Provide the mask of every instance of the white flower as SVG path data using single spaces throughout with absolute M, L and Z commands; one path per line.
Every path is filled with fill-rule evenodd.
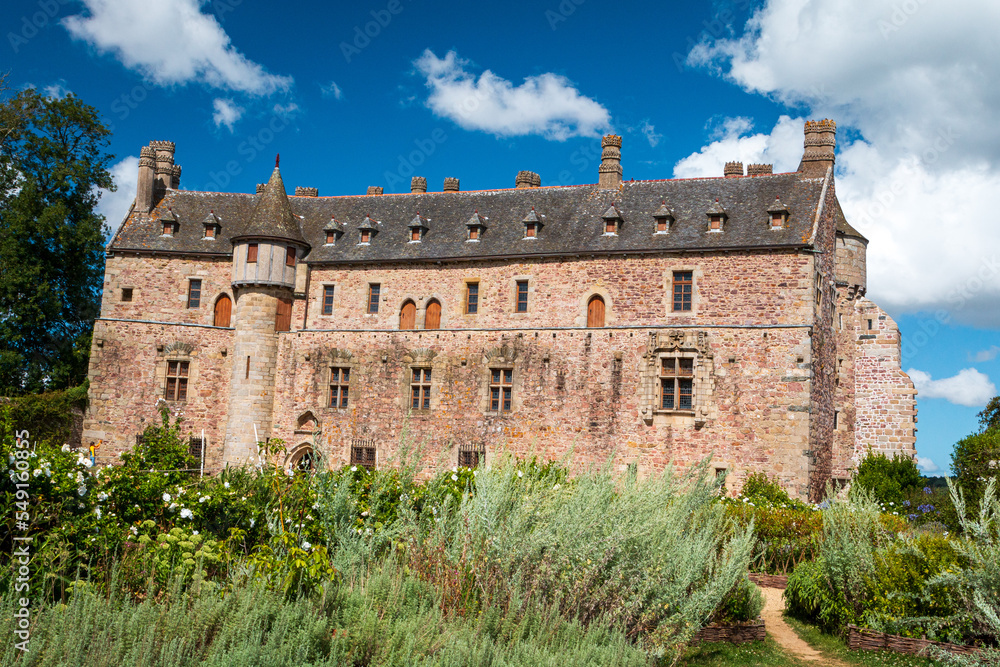
M 85 458 L 82 462 L 84 466 L 88 468 L 92 468 L 94 464 L 90 459 Z
M 33 472 L 33 476 L 37 478 L 43 474 L 43 471 L 40 469 L 35 469 Z
M 87 490 L 86 486 L 81 485 L 77 490 L 78 495 L 82 497 L 86 495 L 87 491 Z
M 52 474 L 51 470 L 47 468 L 46 467 L 45 472 L 46 476 L 51 478 Z
M 131 531 L 133 535 L 138 535 L 138 529 L 136 526 L 132 526 L 130 529 L 130 533 Z
M 561 485 L 557 483 L 557 484 L 554 485 L 553 490 L 559 490 L 561 487 Z
M 517 475 L 519 478 L 523 477 L 523 471 L 519 471 L 518 470 Z
M 84 480 L 84 476 L 81 472 L 77 472 L 76 476 L 75 478 L 77 483 L 82 484 Z
M 361 513 L 361 516 L 365 517 L 369 516 L 369 512 L 366 510 Z
M 192 531 L 192 535 L 199 535 L 199 531 Z
M 170 503 L 172 499 L 172 496 L 168 493 L 163 493 L 162 498 L 165 503 Z
M 178 507 L 177 503 L 171 503 L 168 508 L 168 510 L 172 512 L 173 511 Z
M 61 452 L 67 453 L 71 451 L 68 443 L 65 443 L 61 448 Z
M 253 518 L 251 518 L 249 522 L 250 527 L 253 528 L 255 524 L 255 519 Z
M 109 497 L 108 494 L 102 491 L 98 495 L 98 500 L 102 502 L 106 500 Z
M 211 497 L 209 496 L 201 496 L 203 497 L 199 497 L 199 503 L 202 503 L 207 501 L 211 499 Z
M 230 483 L 228 482 L 224 482 L 224 488 L 229 489 L 230 487 Z
M 458 476 L 455 474 L 454 473 L 451 477 L 452 480 L 454 481 L 458 481 Z
M 287 468 L 285 472 L 286 476 L 290 477 L 294 476 L 294 472 L 291 468 Z
M 95 508 L 95 513 L 98 519 L 101 519 L 102 515 L 102 513 L 100 507 L 96 507 L 98 508 Z
M 302 544 L 302 548 L 305 550 L 309 550 L 313 547 L 312 546 L 308 541 L 303 541 Z
M 180 517 L 182 518 L 193 519 L 193 513 L 190 509 L 186 508 L 182 508 L 180 512 Z
M 357 466 L 352 466 L 351 469 L 352 473 L 353 472 L 357 471 Z

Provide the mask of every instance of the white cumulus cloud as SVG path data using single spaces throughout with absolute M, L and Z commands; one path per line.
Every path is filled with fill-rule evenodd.
M 500 136 L 539 135 L 549 139 L 562 141 L 574 136 L 595 136 L 610 127 L 610 116 L 607 109 L 594 100 L 582 95 L 565 77 L 552 73 L 526 77 L 521 85 L 516 86 L 487 69 L 477 77 L 466 69 L 468 63 L 451 50 L 441 59 L 428 49 L 414 63 L 417 69 L 426 79 L 426 85 L 431 90 L 426 104 L 436 115 L 450 119 L 464 129 L 485 131 Z
M 129 156 L 112 165 L 109 170 L 117 187 L 116 192 L 100 189 L 100 198 L 96 210 L 104 216 L 109 227 L 112 235 L 116 232 L 135 198 L 137 188 L 138 172 L 138 156 Z
M 169 85 L 196 82 L 217 88 L 257 95 L 265 95 L 288 89 L 292 82 L 291 77 L 274 75 L 239 52 L 233 45 L 230 38 L 214 16 L 201 12 L 203 0 L 83 0 L 88 15 L 74 15 L 63 19 L 62 23 L 71 35 L 86 42 L 102 53 L 112 53 L 127 67 L 141 73 L 156 84 Z
M 995 360 L 1000 352 L 1000 346 L 992 345 L 987 349 L 978 351 L 972 356 L 972 360 L 978 363 L 982 363 Z
M 850 222 L 872 241 L 868 254 L 869 296 L 894 312 L 946 309 L 960 322 L 1000 328 L 1000 228 L 983 213 L 1000 194 L 1000 129 L 991 110 L 1000 107 L 1000 7 L 994 0 L 971 0 L 955 5 L 920 1 L 901 3 L 896 0 L 767 0 L 736 38 L 705 41 L 690 51 L 688 63 L 709 68 L 747 90 L 809 111 L 811 117 L 832 117 L 840 123 L 837 192 Z M 751 150 L 760 145 L 741 135 L 742 145 L 733 140 L 722 148 Z M 794 146 L 801 155 L 801 125 Z M 722 161 L 741 157 L 731 151 Z
M 234 124 L 243 116 L 244 108 L 237 106 L 232 99 L 224 99 L 218 98 L 213 101 L 213 117 L 216 127 L 226 126 L 233 133 Z
M 773 164 L 776 173 L 796 170 L 802 154 L 802 132 L 803 120 L 782 116 L 770 133 L 750 133 L 753 127 L 751 120 L 742 117 L 725 119 L 712 133 L 716 140 L 678 162 L 674 169 L 674 178 L 722 177 L 725 162 L 740 161 L 745 165 L 755 163 Z
M 918 456 L 917 459 L 917 465 L 921 472 L 928 475 L 940 471 L 940 467 L 930 458 Z
M 919 397 L 928 399 L 939 398 L 944 399 L 954 404 L 970 407 L 983 407 L 997 392 L 996 387 L 989 377 L 973 368 L 964 369 L 954 376 L 934 381 L 929 373 L 912 368 L 907 371 L 919 393 Z

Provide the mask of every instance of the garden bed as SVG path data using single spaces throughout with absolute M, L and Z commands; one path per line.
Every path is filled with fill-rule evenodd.
M 859 627 L 853 625 L 848 625 L 848 649 L 853 650 L 886 650 L 913 655 L 927 655 L 929 647 L 934 646 L 952 653 L 966 655 L 976 654 L 979 650 L 977 647 L 898 636 Z
M 749 573 L 749 580 L 761 588 L 772 588 L 783 589 L 787 588 L 788 579 L 788 575 L 777 575 L 758 573 Z
M 751 622 L 743 624 L 710 624 L 700 630 L 695 636 L 691 643 L 706 642 L 724 642 L 739 644 L 764 640 L 766 635 L 765 624 L 761 618 Z

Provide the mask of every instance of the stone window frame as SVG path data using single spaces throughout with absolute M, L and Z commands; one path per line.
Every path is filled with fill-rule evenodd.
M 381 310 L 381 302 L 386 298 L 384 293 L 381 288 L 384 283 L 380 280 L 369 280 L 364 283 L 363 295 L 364 293 L 364 317 L 378 317 Z M 372 287 L 376 287 L 378 291 L 375 303 L 375 310 L 371 311 L 372 305 Z
M 354 383 L 354 378 L 356 373 L 355 364 L 348 360 L 340 358 L 334 358 L 327 361 L 325 372 L 325 384 L 326 390 L 325 405 L 327 409 L 338 411 L 345 411 L 351 409 L 357 395 Z M 338 405 L 332 405 L 333 370 L 338 368 Z M 339 387 L 346 387 L 348 391 L 348 399 L 345 405 Z M 349 376 L 346 383 L 342 381 L 342 370 L 348 370 Z
M 698 406 L 697 378 L 698 354 L 694 351 L 682 350 L 674 352 L 658 352 L 656 365 L 657 381 L 656 385 L 657 395 L 653 412 L 659 414 L 682 414 L 691 415 L 696 414 Z M 674 385 L 678 393 L 675 394 L 674 407 L 665 409 L 662 405 L 662 388 L 665 377 L 662 371 L 667 360 L 674 361 L 676 367 L 680 366 L 677 361 L 681 359 L 691 359 L 692 370 L 690 378 L 692 384 L 691 401 L 691 408 L 679 408 L 679 395 L 678 384 Z M 685 377 L 679 373 L 668 376 L 676 382 Z
M 379 448 L 374 438 L 355 438 L 350 441 L 348 445 L 348 457 L 349 465 L 366 467 L 372 470 L 378 469 Z M 360 460 L 357 456 L 357 450 L 367 450 L 372 454 L 370 462 L 367 458 Z
M 135 302 L 136 292 L 136 288 L 131 285 L 119 285 L 119 303 L 131 303 Z M 126 290 L 128 293 L 128 297 L 126 300 Z
M 464 442 L 456 446 L 456 465 L 459 467 L 466 467 L 472 469 L 486 468 L 487 450 L 485 443 L 480 442 L 476 443 L 470 443 Z M 472 458 L 470 455 L 475 455 L 476 463 L 474 466 L 467 465 L 468 460 Z
M 703 275 L 700 264 L 678 264 L 667 269 L 664 273 L 664 301 L 666 318 L 692 318 L 699 316 L 700 298 L 700 285 L 703 279 Z M 676 272 L 692 272 L 692 288 L 691 311 L 673 311 L 673 298 L 674 276 Z
M 511 415 L 515 409 L 515 393 L 514 388 L 516 384 L 514 364 L 501 364 L 491 363 L 487 369 L 486 414 L 500 416 Z M 509 390 L 509 409 L 504 409 L 505 400 L 504 389 Z M 493 400 L 494 388 L 497 388 L 497 408 L 493 409 Z M 499 382 L 494 382 L 494 373 L 499 378 Z M 510 382 L 506 381 L 509 372 Z
M 331 282 L 319 282 L 319 317 L 333 317 L 337 311 L 340 294 L 337 283 Z M 326 288 L 332 288 L 333 292 L 331 303 L 331 309 L 329 313 L 325 313 L 326 299 Z
M 484 300 L 484 291 L 481 289 L 483 282 L 479 277 L 463 278 L 462 304 L 461 315 L 474 318 L 478 316 L 482 308 Z M 477 295 L 476 312 L 469 312 L 468 308 L 469 304 L 469 285 L 477 285 Z
M 509 314 L 516 318 L 521 318 L 533 314 L 533 304 L 536 300 L 534 297 L 536 289 L 535 279 L 532 275 L 514 275 L 509 281 Z M 523 282 L 527 283 L 527 302 L 525 311 L 518 311 L 518 282 Z
M 437 406 L 437 395 L 435 379 L 438 375 L 431 360 L 415 361 L 407 366 L 406 389 L 407 387 L 406 400 L 407 413 L 414 415 L 427 415 L 432 413 Z M 428 407 L 413 407 L 413 387 L 426 387 L 426 398 L 422 394 L 420 399 L 425 399 Z M 429 374 L 429 381 L 414 382 L 414 374 L 418 371 Z
M 650 332 L 640 371 L 641 390 L 640 397 L 640 416 L 649 423 L 653 423 L 655 417 L 668 418 L 679 417 L 693 421 L 694 426 L 698 428 L 715 412 L 714 397 L 714 356 L 709 345 L 709 333 L 693 328 L 689 330 L 674 329 Z M 693 358 L 692 389 L 692 404 L 690 410 L 663 409 L 660 394 L 661 386 L 660 371 L 664 359 L 672 358 Z
M 308 442 L 302 442 L 294 447 L 287 455 L 285 459 L 284 469 L 291 473 L 302 472 L 310 475 L 316 473 L 316 451 L 312 444 Z M 310 464 L 308 468 L 301 468 L 302 459 L 309 455 Z
M 175 342 L 165 346 L 157 345 L 158 357 L 155 372 L 159 390 L 158 397 L 171 405 L 185 404 L 191 400 L 192 388 L 198 386 L 199 370 L 195 355 L 191 355 L 195 347 L 191 344 L 182 342 Z M 176 400 L 166 399 L 168 370 L 170 362 L 183 362 L 188 363 L 187 383 L 186 395 L 185 399 Z
M 185 280 L 187 284 L 187 288 L 185 296 L 185 309 L 197 311 L 201 309 L 202 301 L 202 295 L 206 292 L 205 285 L 205 280 L 203 276 L 197 275 L 199 276 L 186 276 Z M 196 305 L 191 305 L 191 298 L 193 286 L 192 284 L 194 281 L 198 281 L 198 301 Z
M 523 392 L 518 391 L 521 381 L 521 368 L 516 362 L 517 352 L 508 341 L 503 341 L 500 347 L 485 352 L 482 365 L 483 371 L 483 380 L 480 393 L 480 412 L 485 416 L 504 418 L 510 417 L 518 413 L 521 408 L 521 397 Z M 511 411 L 497 411 L 491 410 L 491 378 L 493 369 L 511 370 Z
M 618 320 L 614 315 L 614 301 L 606 288 L 597 286 L 593 286 L 582 293 L 578 301 L 577 311 L 578 311 L 574 324 L 578 327 L 583 328 L 589 328 L 588 307 L 591 299 L 596 296 L 600 296 L 603 299 L 605 307 L 605 315 L 603 328 L 613 327 Z

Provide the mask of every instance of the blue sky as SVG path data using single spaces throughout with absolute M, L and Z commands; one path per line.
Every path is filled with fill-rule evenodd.
M 1000 7 L 992 0 L 969 0 L 956 7 L 915 0 L 768 0 L 704 3 L 601 3 L 593 0 L 487 3 L 387 1 L 266 3 L 249 0 L 8 0 L 3 9 L 0 69 L 9 70 L 14 88 L 32 85 L 56 96 L 71 91 L 98 109 L 113 129 L 114 173 L 121 189 L 102 198 L 102 210 L 115 228 L 134 195 L 138 149 L 153 139 L 175 140 L 184 189 L 251 191 L 269 175 L 274 154 L 280 151 L 286 184 L 318 187 L 321 194 L 363 193 L 370 184 L 407 192 L 410 175 L 426 176 L 432 191 L 448 176 L 460 177 L 463 190 L 512 186 L 518 170 L 537 171 L 545 185 L 596 182 L 600 133 L 622 134 L 625 178 L 640 179 L 721 175 L 724 161 L 773 162 L 777 171 L 795 170 L 802 151 L 801 120 L 828 116 L 838 120 L 838 194 L 851 222 L 869 238 L 869 296 L 896 317 L 904 337 L 904 363 L 920 387 L 918 451 L 927 470 L 947 470 L 953 443 L 976 428 L 976 414 L 1000 382 L 1000 228 L 988 211 L 1000 192 L 1000 130 L 991 111 L 1000 105 Z

